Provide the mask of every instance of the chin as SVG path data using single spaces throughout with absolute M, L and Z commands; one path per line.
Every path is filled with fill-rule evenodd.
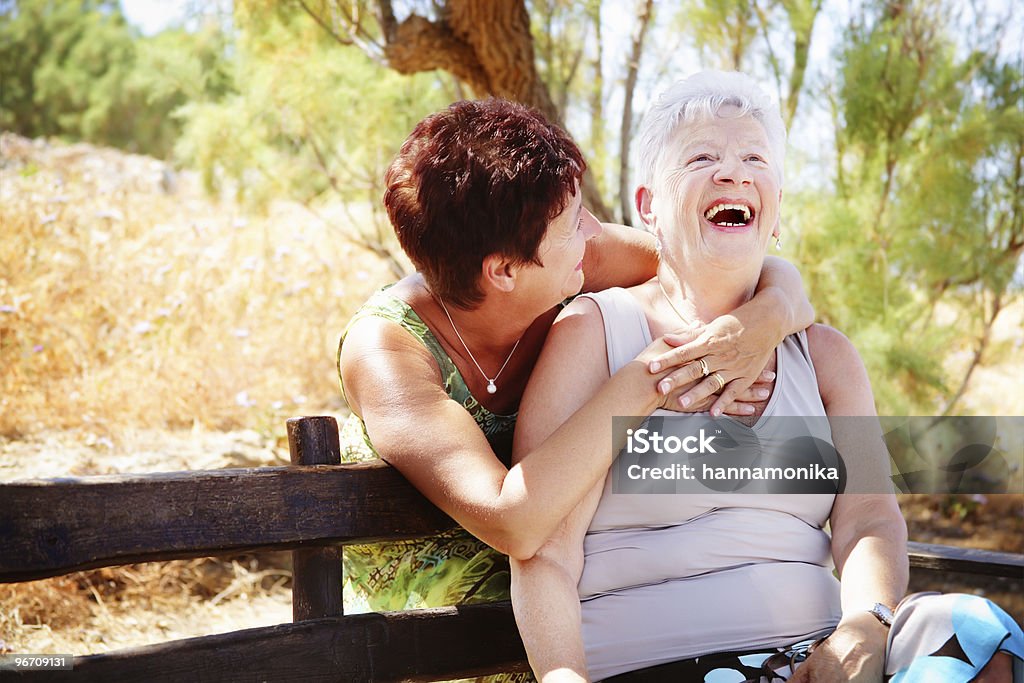
M 719 244 L 717 245 L 709 245 L 703 253 L 707 262 L 722 271 L 733 271 L 749 269 L 756 269 L 759 273 L 764 261 L 765 251 L 757 246 L 749 244 L 735 244 L 727 245 Z

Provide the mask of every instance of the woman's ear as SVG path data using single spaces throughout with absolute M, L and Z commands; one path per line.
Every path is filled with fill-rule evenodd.
M 645 186 L 640 185 L 636 188 L 634 199 L 636 209 L 640 218 L 648 228 L 654 229 L 654 215 L 651 207 L 653 196 L 650 190 Z
M 774 238 L 779 239 L 781 235 L 781 211 L 778 211 L 776 217 L 776 223 L 774 228 L 772 234 Z M 779 191 L 779 207 L 781 208 L 783 193 L 781 189 Z
M 515 287 L 518 270 L 517 264 L 501 254 L 491 254 L 484 258 L 481 269 L 482 282 L 485 287 L 489 286 L 503 292 L 511 292 Z

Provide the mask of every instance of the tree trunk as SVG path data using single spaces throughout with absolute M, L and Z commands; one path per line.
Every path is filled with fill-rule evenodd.
M 530 20 L 524 0 L 446 0 L 435 21 L 413 13 L 399 21 L 396 17 L 390 0 L 378 0 L 378 17 L 383 38 L 382 52 L 385 63 L 399 73 L 408 74 L 439 69 L 452 73 L 478 97 L 490 95 L 520 102 L 537 109 L 550 120 L 564 127 L 564 121 L 536 67 Z M 603 201 L 590 173 L 583 180 L 584 198 L 589 209 L 601 220 L 610 220 L 611 213 Z M 348 24 L 348 36 L 334 36 L 349 44 L 360 29 L 347 2 L 336 1 L 337 11 Z
M 790 75 L 784 115 L 786 128 L 790 129 L 796 114 L 807 68 L 814 24 L 821 7 L 821 0 L 802 1 L 796 0 L 788 0 L 783 5 L 794 35 L 793 54 L 793 67 Z
M 625 87 L 623 111 L 620 134 L 619 200 L 623 223 L 630 224 L 633 201 L 629 179 L 629 164 L 631 142 L 633 131 L 633 96 L 638 76 L 639 64 L 647 31 L 653 14 L 653 0 L 638 0 L 636 18 L 629 59 Z
M 608 154 L 606 136 L 604 104 L 603 59 L 603 37 L 601 17 L 602 0 L 589 0 L 587 7 L 587 12 L 595 30 L 594 57 L 591 63 L 592 79 L 589 85 L 590 133 L 590 146 L 592 153 L 590 168 L 596 186 L 603 192 L 607 175 L 607 162 Z

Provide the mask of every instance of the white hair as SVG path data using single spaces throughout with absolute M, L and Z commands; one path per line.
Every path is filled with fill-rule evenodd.
M 731 105 L 738 107 L 737 117 L 750 116 L 762 124 L 765 131 L 772 156 L 770 161 L 782 185 L 786 138 L 786 131 L 777 103 L 760 88 L 752 77 L 740 72 L 727 72 L 715 70 L 705 70 L 675 83 L 660 95 L 647 111 L 637 136 L 635 172 L 635 184 L 652 188 L 657 165 L 662 153 L 670 147 L 673 136 L 681 125 L 717 117 L 722 106 Z

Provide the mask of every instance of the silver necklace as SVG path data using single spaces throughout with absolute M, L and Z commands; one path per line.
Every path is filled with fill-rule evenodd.
M 487 377 L 458 330 L 443 301 L 437 296 L 437 300 L 440 304 L 459 340 L 462 344 L 467 353 L 480 373 L 488 383 L 486 389 L 489 394 L 496 394 L 497 388 L 495 383 L 511 359 L 522 338 L 521 336 L 516 342 L 508 356 L 496 375 L 492 378 Z
M 658 280 L 658 284 L 661 291 L 671 308 L 682 321 L 689 326 L 693 326 L 693 322 L 678 309 L 667 293 L 659 277 Z

